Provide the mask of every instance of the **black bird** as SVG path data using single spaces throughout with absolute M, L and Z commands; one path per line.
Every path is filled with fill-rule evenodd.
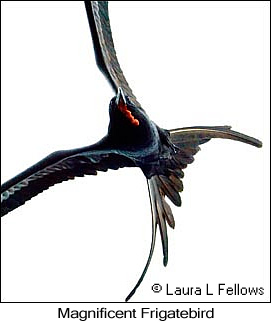
M 147 178 L 152 214 L 152 240 L 149 256 L 143 272 L 135 286 L 127 297 L 126 301 L 130 299 L 143 280 L 151 260 L 155 244 L 157 227 L 159 227 L 162 242 L 164 267 L 168 262 L 168 248 L 167 225 L 174 229 L 175 224 L 173 214 L 164 197 L 168 197 L 171 202 L 177 206 L 181 206 L 181 199 L 179 194 L 183 189 L 182 179 L 184 175 L 183 171 L 194 159 L 194 155 L 200 150 L 199 146 L 214 138 L 220 138 L 236 140 L 258 147 L 263 146 L 259 140 L 232 130 L 230 126 L 198 126 L 168 130 L 160 128 L 150 119 L 135 97 L 124 76 L 119 64 L 114 47 L 111 31 L 108 12 L 108 3 L 104 1 L 84 1 L 93 41 L 97 65 L 112 87 L 116 94 L 111 100 L 109 106 L 110 121 L 107 134 L 98 142 L 92 145 L 75 149 L 59 151 L 53 153 L 5 183 L 1 187 L 1 217 L 20 206 L 33 197 L 52 186 L 63 181 L 86 175 L 96 175 L 98 171 L 115 170 L 122 167 L 139 167 Z

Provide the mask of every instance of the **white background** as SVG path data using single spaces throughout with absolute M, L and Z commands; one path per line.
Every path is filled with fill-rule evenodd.
M 261 139 L 264 143 L 263 149 L 224 140 L 215 140 L 203 146 L 194 163 L 185 172 L 182 208 L 173 208 L 176 222 L 175 231 L 169 230 L 169 264 L 163 269 L 160 237 L 158 236 L 154 257 L 145 279 L 132 300 L 137 301 L 266 301 L 269 297 L 269 213 L 268 208 L 269 150 L 269 103 L 268 2 L 150 2 L 110 2 L 110 18 L 115 45 L 120 63 L 135 94 L 152 119 L 161 126 L 168 129 L 185 126 L 210 125 L 231 125 L 233 129 Z M 151 220 L 146 181 L 139 169 L 124 169 L 78 179 L 58 185 L 43 193 L 2 219 L 2 301 L 123 301 L 138 279 L 145 264 L 149 250 L 151 235 Z M 2 2 L 2 183 L 55 150 L 79 147 L 93 143 L 106 134 L 108 122 L 108 105 L 113 93 L 103 76 L 96 67 L 89 28 L 83 2 L 9 2 Z M 260 286 L 265 287 L 265 295 L 256 297 L 214 296 L 166 296 L 164 292 L 155 295 L 150 288 L 155 283 L 172 286 L 203 287 L 208 283 L 215 288 L 219 282 L 232 286 L 235 282 L 245 287 Z

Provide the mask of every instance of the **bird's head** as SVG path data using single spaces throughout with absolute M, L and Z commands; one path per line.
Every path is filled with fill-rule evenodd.
M 138 119 L 136 117 L 137 112 L 138 109 L 132 104 L 127 96 L 125 96 L 123 89 L 119 87 L 117 95 L 111 100 L 109 109 L 110 117 L 111 121 L 117 121 L 120 127 L 121 125 L 133 127 L 138 127 L 140 123 Z
M 108 134 L 111 139 L 116 146 L 122 147 L 122 149 L 135 150 L 147 146 L 152 139 L 154 131 L 153 128 L 155 127 L 142 108 L 135 105 L 124 92 L 122 88 L 119 88 L 116 96 L 111 100 L 109 108 L 110 120 L 108 130 Z

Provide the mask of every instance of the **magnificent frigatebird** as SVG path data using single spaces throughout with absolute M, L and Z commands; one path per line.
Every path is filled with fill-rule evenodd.
M 165 199 L 166 195 L 177 207 L 182 203 L 179 194 L 182 188 L 183 169 L 193 161 L 193 156 L 199 150 L 199 146 L 213 138 L 221 138 L 232 139 L 260 147 L 261 142 L 253 138 L 231 130 L 229 126 L 209 127 L 194 127 L 175 129 L 169 131 L 161 128 L 151 121 L 133 94 L 120 68 L 114 48 L 109 21 L 107 2 L 92 2 L 85 2 L 93 40 L 97 64 L 110 83 L 116 95 L 111 101 L 109 107 L 110 121 L 107 135 L 100 141 L 93 145 L 77 149 L 55 152 L 1 186 L 1 197 L 2 203 L 1 216 L 20 206 L 37 194 L 55 184 L 78 176 L 89 175 L 94 175 L 99 171 L 124 167 L 140 167 L 147 179 L 151 202 L 153 227 L 151 250 L 146 266 L 136 286 L 128 296 L 127 300 L 132 296 L 144 277 L 150 262 L 154 247 L 157 225 L 161 234 L 164 256 L 163 263 L 167 264 L 168 258 L 167 223 L 170 227 L 174 227 L 174 219 L 170 208 Z

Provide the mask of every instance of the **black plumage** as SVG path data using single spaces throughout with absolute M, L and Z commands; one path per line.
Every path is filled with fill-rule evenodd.
M 183 169 L 194 160 L 194 156 L 199 150 L 199 146 L 213 138 L 222 138 L 240 141 L 261 148 L 261 141 L 231 130 L 230 126 L 208 127 L 195 127 L 166 130 L 159 127 L 150 119 L 135 97 L 127 82 L 119 65 L 114 47 L 108 15 L 108 3 L 103 1 L 86 1 L 85 5 L 92 35 L 97 65 L 109 82 L 116 94 L 109 106 L 110 121 L 107 135 L 100 141 L 93 145 L 71 150 L 55 152 L 1 186 L 1 215 L 4 215 L 21 205 L 44 190 L 55 184 L 84 175 L 96 175 L 98 171 L 105 171 L 109 169 L 117 169 L 121 167 L 139 167 L 147 178 L 152 210 L 153 231 L 151 249 L 147 263 L 138 282 L 126 299 L 127 300 L 132 296 L 142 281 L 150 263 L 154 247 L 157 227 L 158 225 L 161 237 L 164 257 L 163 262 L 166 267 L 168 260 L 168 247 L 167 224 L 174 229 L 175 224 L 172 212 L 165 199 L 166 195 L 174 205 L 181 206 L 181 198 L 179 194 L 183 189 L 182 178 L 184 176 Z

